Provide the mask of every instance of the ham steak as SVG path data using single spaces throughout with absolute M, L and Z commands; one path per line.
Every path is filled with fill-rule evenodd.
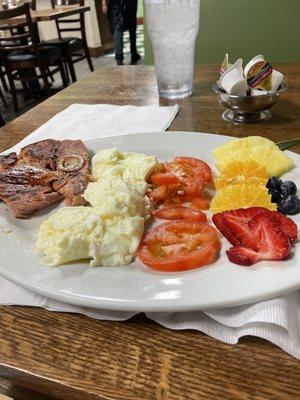
M 21 149 L 19 156 L 15 153 L 11 153 L 0 157 L 0 200 L 4 201 L 10 208 L 17 218 L 27 218 L 36 211 L 44 208 L 51 204 L 59 201 L 65 198 L 65 204 L 72 206 L 85 205 L 86 203 L 82 195 L 89 181 L 89 168 L 88 151 L 82 140 L 66 140 L 60 141 L 51 139 L 47 139 L 36 143 L 31 144 Z

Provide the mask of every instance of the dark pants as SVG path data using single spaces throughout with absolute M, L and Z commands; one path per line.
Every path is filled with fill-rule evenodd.
M 108 5 L 108 18 L 110 25 L 110 27 L 114 37 L 115 47 L 115 57 L 117 61 L 123 61 L 124 57 L 123 52 L 123 31 L 128 29 L 130 37 L 130 46 L 131 54 L 134 55 L 137 53 L 136 44 L 136 20 L 137 4 L 137 0 L 109 0 Z

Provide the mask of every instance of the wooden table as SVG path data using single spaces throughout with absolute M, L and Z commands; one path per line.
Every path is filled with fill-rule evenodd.
M 35 22 L 49 21 L 58 19 L 62 18 L 76 14 L 89 11 L 91 7 L 87 6 L 66 6 L 62 7 L 53 9 L 47 9 L 31 10 L 31 13 L 32 21 Z
M 90 6 L 65 6 L 58 8 L 52 9 L 47 9 L 31 10 L 31 14 L 32 22 L 37 22 L 50 21 L 55 20 L 84 12 L 90 11 Z M 16 23 L 20 24 L 20 20 L 25 19 L 21 16 L 19 17 L 12 18 L 9 20 L 1 20 L 0 25 L 4 27 L 6 26 L 12 28 L 13 28 Z
M 53 313 L 42 309 L 1 306 L 0 311 L 0 371 L 2 390 L 16 399 L 117 400 L 194 400 L 205 399 L 218 400 L 288 400 L 300 398 L 300 371 L 299 362 L 272 344 L 259 338 L 245 337 L 236 345 L 227 345 L 198 332 L 190 331 L 171 331 L 160 326 L 140 315 L 127 322 L 98 321 L 79 315 Z M 20 140 L 57 113 L 73 103 L 104 103 L 142 105 L 163 105 L 175 103 L 158 98 L 153 67 L 144 66 L 99 69 L 0 129 L 0 150 L 4 150 Z M 217 66 L 202 66 L 196 70 L 195 92 L 192 97 L 178 102 L 181 110 L 169 129 L 218 133 L 239 137 L 259 134 L 277 141 L 300 136 L 300 63 L 276 66 L 288 77 L 289 88 L 277 105 L 272 108 L 273 116 L 271 122 L 261 125 L 234 126 L 220 119 L 223 109 L 212 92 L 211 87 L 216 78 Z

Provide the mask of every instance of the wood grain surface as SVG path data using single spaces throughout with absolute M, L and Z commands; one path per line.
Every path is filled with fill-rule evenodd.
M 99 321 L 76 314 L 52 313 L 42 309 L 28 307 L 0 306 L 0 391 L 17 399 L 116 400 L 196 400 L 201 399 L 224 400 L 287 400 L 300 398 L 300 371 L 299 362 L 272 344 L 259 338 L 245 337 L 236 345 L 227 345 L 196 331 L 172 331 L 164 328 L 140 315 L 126 322 Z M 175 104 L 158 98 L 153 67 L 131 66 L 98 70 L 0 129 L 0 151 L 9 148 L 53 116 L 73 103 L 102 103 L 144 105 Z M 273 119 L 265 124 L 238 126 L 232 125 L 220 119 L 223 109 L 210 89 L 216 78 L 217 66 L 202 66 L 196 69 L 195 80 L 195 93 L 191 98 L 179 101 L 180 112 L 169 129 L 217 133 L 240 137 L 257 134 L 279 141 L 300 136 L 300 64 L 276 66 L 288 77 L 289 89 L 272 109 Z
M 39 22 L 56 20 L 62 18 L 83 12 L 86 12 L 90 10 L 90 6 L 81 6 L 83 7 L 75 6 L 67 6 L 65 7 L 57 8 L 53 9 L 49 9 L 31 10 L 31 14 L 32 22 Z M 6 26 L 11 28 L 15 26 L 15 24 L 18 24 L 25 18 L 21 16 L 22 17 L 16 17 L 9 20 L 1 20 L 0 25 L 4 27 Z

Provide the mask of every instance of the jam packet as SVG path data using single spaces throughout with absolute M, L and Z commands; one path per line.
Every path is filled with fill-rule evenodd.
M 249 69 L 246 76 L 247 82 L 250 87 L 254 89 L 261 89 L 267 91 L 271 91 L 272 89 L 272 75 L 273 69 L 271 65 L 267 62 L 265 60 L 261 60 L 261 61 L 254 62 L 254 63 Z

